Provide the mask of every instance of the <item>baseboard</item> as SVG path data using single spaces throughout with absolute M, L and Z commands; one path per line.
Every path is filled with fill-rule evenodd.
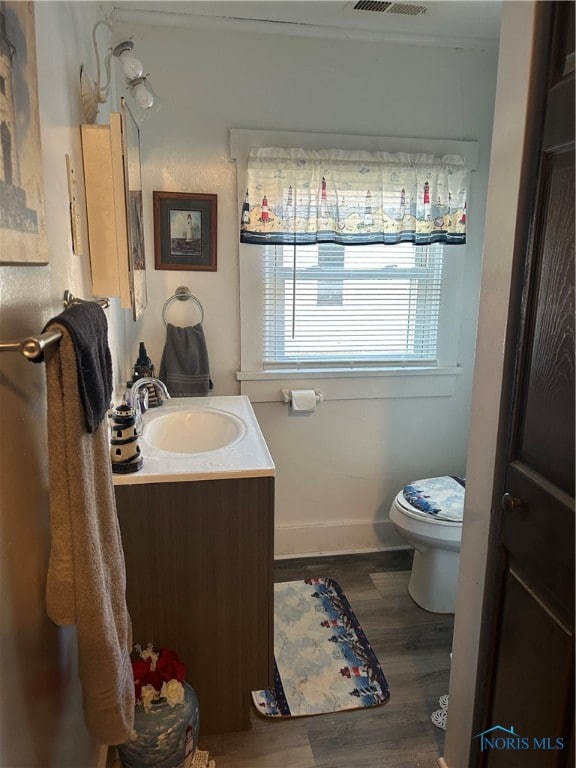
M 274 556 L 275 561 L 291 560 L 317 558 L 348 555 L 364 555 L 376 552 L 387 552 L 411 550 L 414 549 L 408 545 L 404 545 L 393 547 L 383 547 L 364 549 L 314 552 L 306 552 L 294 554 L 283 554 Z
M 286 557 L 302 557 L 333 554 L 348 554 L 384 550 L 405 549 L 409 548 L 397 533 L 391 521 L 379 521 L 305 524 L 277 526 L 275 530 L 275 558 L 280 559 Z

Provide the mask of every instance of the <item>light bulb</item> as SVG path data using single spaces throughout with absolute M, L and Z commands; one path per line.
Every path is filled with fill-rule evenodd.
M 128 81 L 141 77 L 143 72 L 143 64 L 134 56 L 133 56 L 129 50 L 125 50 L 119 55 L 122 62 L 125 75 Z
M 152 94 L 148 91 L 143 82 L 139 82 L 132 87 L 133 95 L 136 104 L 143 110 L 151 108 L 153 106 L 154 100 Z

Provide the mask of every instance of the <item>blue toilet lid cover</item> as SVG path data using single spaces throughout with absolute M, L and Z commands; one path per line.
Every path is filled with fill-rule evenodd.
M 461 521 L 463 517 L 465 485 L 465 478 L 454 476 L 444 476 L 413 481 L 404 487 L 403 495 L 407 502 L 421 512 L 425 513 L 442 520 Z

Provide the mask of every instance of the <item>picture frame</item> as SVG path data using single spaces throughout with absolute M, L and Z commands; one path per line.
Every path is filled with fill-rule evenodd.
M 36 54 L 34 2 L 2 2 L 0 6 L 0 27 L 4 56 L 0 76 L 0 100 L 2 104 L 1 134 L 0 211 L 0 265 L 38 266 L 49 264 L 40 128 Z
M 155 268 L 159 270 L 178 270 L 217 271 L 217 195 L 176 192 L 153 191 L 155 247 Z

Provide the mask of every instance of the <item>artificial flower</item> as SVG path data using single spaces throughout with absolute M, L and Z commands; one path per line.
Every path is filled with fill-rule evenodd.
M 179 681 L 183 681 L 185 674 L 185 667 L 174 652 L 166 649 L 162 649 L 159 654 L 156 664 L 156 669 L 162 676 L 165 680 L 175 679 Z
M 176 704 L 180 704 L 184 702 L 184 689 L 181 683 L 174 679 L 163 683 L 160 693 L 161 697 L 165 698 L 168 704 L 173 708 Z
M 142 687 L 140 699 L 145 710 L 148 711 L 150 710 L 153 701 L 158 698 L 158 692 L 151 684 L 147 684 Z
M 185 676 L 185 666 L 174 651 L 167 649 L 156 650 L 150 643 L 144 650 L 139 644 L 134 647 L 131 657 L 135 689 L 136 703 L 143 706 L 147 712 L 151 709 L 152 703 L 161 699 L 166 700 L 171 707 L 184 702 L 184 689 L 182 683 Z
M 151 645 L 149 644 L 146 649 L 140 651 L 139 655 L 141 659 L 145 661 L 149 661 L 151 669 L 154 670 L 155 668 L 156 662 L 158 658 L 158 653 L 154 651 Z

